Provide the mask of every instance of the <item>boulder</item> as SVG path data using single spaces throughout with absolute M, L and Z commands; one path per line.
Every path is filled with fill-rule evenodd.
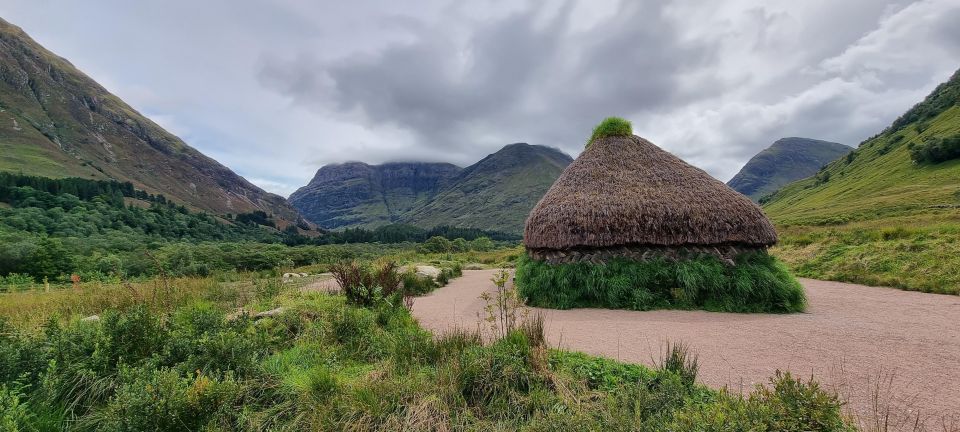
M 420 265 L 415 267 L 415 271 L 417 275 L 423 277 L 427 277 L 435 279 L 440 273 L 440 269 L 433 266 L 424 265 Z
M 284 307 L 279 307 L 274 309 L 257 313 L 254 317 L 255 319 L 259 319 L 276 316 L 280 314 L 284 311 Z

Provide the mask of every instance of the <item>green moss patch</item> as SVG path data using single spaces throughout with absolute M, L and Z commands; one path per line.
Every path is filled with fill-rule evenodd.
M 608 117 L 595 127 L 591 136 L 587 143 L 588 148 L 592 142 L 599 138 L 614 136 L 628 136 L 633 135 L 631 122 L 622 118 L 616 117 Z
M 744 253 L 737 258 L 735 266 L 726 265 L 716 257 L 704 256 L 682 261 L 655 260 L 644 262 L 616 260 L 603 264 L 578 263 L 572 264 L 550 264 L 523 256 L 518 261 L 516 269 L 516 284 L 520 293 L 531 306 L 561 309 L 592 307 L 639 310 L 668 309 L 702 309 L 711 311 L 760 313 L 765 312 L 786 313 L 804 311 L 806 302 L 802 287 L 790 274 L 784 265 L 767 253 Z

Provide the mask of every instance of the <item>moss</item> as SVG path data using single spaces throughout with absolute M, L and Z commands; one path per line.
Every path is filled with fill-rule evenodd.
M 632 124 L 627 120 L 617 117 L 608 117 L 595 127 L 591 136 L 586 145 L 587 148 L 597 139 L 605 137 L 616 136 L 629 136 L 633 134 L 632 129 Z
M 735 266 L 728 266 L 713 256 L 704 256 L 682 261 L 655 260 L 644 262 L 616 260 L 603 264 L 578 263 L 572 264 L 550 264 L 532 259 L 525 255 L 519 259 L 516 272 L 516 283 L 521 295 L 533 306 L 562 309 L 581 307 L 596 307 L 639 310 L 666 309 L 699 309 L 728 312 L 770 312 L 783 313 L 803 311 L 806 303 L 802 287 L 789 273 L 784 265 L 767 253 L 745 253 L 737 258 Z

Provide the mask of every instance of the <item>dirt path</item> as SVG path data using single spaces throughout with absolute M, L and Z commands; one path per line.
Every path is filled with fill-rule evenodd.
M 546 318 L 547 335 L 552 345 L 629 362 L 651 364 L 658 358 L 665 342 L 682 341 L 690 345 L 700 358 L 700 381 L 714 387 L 727 386 L 734 390 L 747 389 L 756 383 L 763 383 L 780 368 L 805 377 L 813 376 L 823 384 L 840 392 L 863 422 L 873 417 L 875 394 L 883 411 L 887 405 L 898 415 L 914 415 L 919 407 L 922 418 L 926 419 L 960 412 L 960 297 L 803 279 L 810 305 L 807 313 L 786 315 L 734 314 L 693 311 L 661 311 L 643 312 L 599 309 L 541 310 Z M 428 296 L 416 299 L 413 310 L 416 317 L 425 328 L 440 332 L 456 325 L 475 329 L 484 304 L 478 297 L 484 290 L 492 289 L 492 270 L 464 271 L 464 276 Z

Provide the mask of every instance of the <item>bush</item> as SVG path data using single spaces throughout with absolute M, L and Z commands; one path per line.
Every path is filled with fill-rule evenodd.
M 396 264 L 392 262 L 386 262 L 377 267 L 359 263 L 355 261 L 338 263 L 332 266 L 330 270 L 339 284 L 349 303 L 361 306 L 374 306 L 379 300 L 391 298 L 401 286 L 402 278 L 398 273 Z
M 0 276 L 0 292 L 12 292 L 26 290 L 32 287 L 35 283 L 34 278 L 28 275 L 24 275 L 15 273 L 11 273 L 5 277 Z
M 418 247 L 418 252 L 423 253 L 448 253 L 452 251 L 454 247 L 454 243 L 445 237 L 439 236 L 433 236 L 428 239 Z
M 8 431 L 13 432 L 30 430 L 29 423 L 33 416 L 29 406 L 25 400 L 25 395 L 18 389 L 10 388 L 5 384 L 0 383 L 0 431 Z
M 919 164 L 934 164 L 960 158 L 960 135 L 956 135 L 948 138 L 938 138 L 927 141 L 921 144 L 911 144 L 909 148 L 912 160 Z
M 234 407 L 239 399 L 241 390 L 240 384 L 228 377 L 219 381 L 203 374 L 183 375 L 173 370 L 127 369 L 121 375 L 122 384 L 115 395 L 103 409 L 80 424 L 101 431 L 172 431 L 217 429 L 218 422 L 232 423 L 227 419 L 236 415 Z
M 579 263 L 554 265 L 532 259 L 525 255 L 517 261 L 516 284 L 521 295 L 533 306 L 562 309 L 578 307 L 598 307 L 639 310 L 664 309 L 701 309 L 731 312 L 799 312 L 805 309 L 805 298 L 802 287 L 776 259 L 765 253 L 742 253 L 736 260 L 736 266 L 729 266 L 712 256 L 703 256 L 674 262 L 663 259 L 640 262 L 617 259 L 604 264 Z
M 427 294 L 439 287 L 438 283 L 433 280 L 433 278 L 417 275 L 415 271 L 411 270 L 403 274 L 403 290 L 405 295 L 416 296 Z
M 486 237 L 478 237 L 470 242 L 469 248 L 473 251 L 484 252 L 488 251 L 493 250 L 495 246 L 493 242 L 490 238 Z

